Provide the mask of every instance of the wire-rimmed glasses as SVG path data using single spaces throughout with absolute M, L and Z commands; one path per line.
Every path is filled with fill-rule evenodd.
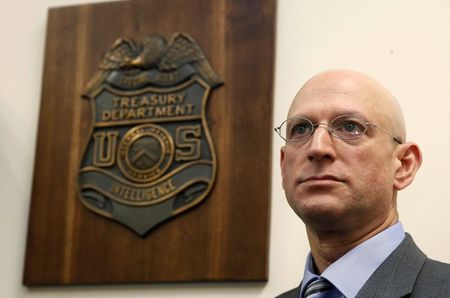
M 369 126 L 376 128 L 392 138 L 396 143 L 403 144 L 400 139 L 393 136 L 385 130 L 374 124 L 366 121 L 355 115 L 340 115 L 330 121 L 328 124 L 320 122 L 315 124 L 310 120 L 304 117 L 298 116 L 289 118 L 276 127 L 274 129 L 282 139 L 288 142 L 300 142 L 305 140 L 312 136 L 317 128 L 321 125 L 327 126 L 328 130 L 333 137 L 344 140 L 351 140 L 359 138 L 367 132 Z

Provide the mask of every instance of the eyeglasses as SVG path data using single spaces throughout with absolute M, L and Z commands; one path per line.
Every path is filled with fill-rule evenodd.
M 289 118 L 282 123 L 279 127 L 275 127 L 274 129 L 282 139 L 288 142 L 298 142 L 303 141 L 312 136 L 317 128 L 322 125 L 326 126 L 331 135 L 339 139 L 346 140 L 350 140 L 359 138 L 367 132 L 369 126 L 379 129 L 380 131 L 389 136 L 397 143 L 402 144 L 400 139 L 395 137 L 380 127 L 368 122 L 357 116 L 353 115 L 341 115 L 329 121 L 331 123 L 318 123 L 314 124 L 311 120 L 303 117 L 295 117 Z

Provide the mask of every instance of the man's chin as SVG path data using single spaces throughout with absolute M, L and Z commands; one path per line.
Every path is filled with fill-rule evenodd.
M 348 209 L 346 212 L 346 209 L 333 202 L 314 202 L 314 204 L 304 204 L 298 208 L 295 209 L 297 214 L 302 220 L 305 224 L 317 226 L 318 224 L 327 226 L 334 225 L 348 218 Z

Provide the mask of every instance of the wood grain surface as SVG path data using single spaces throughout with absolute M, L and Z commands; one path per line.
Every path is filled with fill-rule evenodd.
M 147 0 L 140 0 L 56 8 L 49 9 L 41 103 L 23 283 L 28 286 L 49 285 L 197 281 L 265 281 L 268 277 L 268 262 L 272 121 L 272 110 L 275 4 L 275 0 Z M 85 85 L 95 73 L 103 53 L 108 50 L 117 38 L 128 36 L 139 42 L 152 33 L 159 33 L 168 39 L 176 32 L 187 33 L 197 41 L 217 74 L 223 79 L 224 85 L 214 90 L 208 102 L 206 114 L 218 159 L 218 170 L 215 185 L 209 197 L 195 208 L 162 224 L 142 238 L 121 224 L 95 214 L 83 206 L 77 196 L 77 175 L 91 121 L 90 102 L 81 98 Z

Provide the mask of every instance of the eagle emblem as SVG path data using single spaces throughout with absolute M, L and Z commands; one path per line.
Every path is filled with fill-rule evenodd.
M 99 65 L 97 72 L 87 84 L 83 97 L 91 101 L 92 125 L 81 163 L 78 177 L 79 197 L 84 206 L 98 214 L 121 223 L 143 236 L 160 223 L 190 209 L 204 200 L 213 188 L 216 172 L 217 160 L 207 123 L 205 111 L 210 91 L 222 84 L 200 47 L 191 36 L 179 33 L 174 35 L 169 43 L 160 35 L 150 35 L 139 44 L 129 38 L 119 38 L 104 55 Z

